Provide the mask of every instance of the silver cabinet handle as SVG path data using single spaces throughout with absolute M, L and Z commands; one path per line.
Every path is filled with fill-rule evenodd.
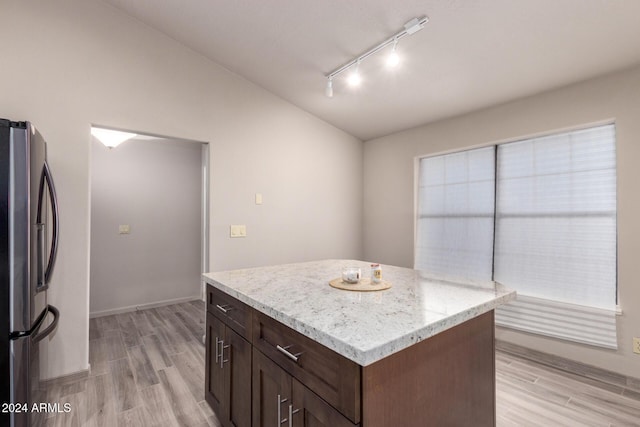
M 226 314 L 229 311 L 233 309 L 233 307 L 226 305 L 222 306 L 218 304 L 216 304 L 216 307 L 221 311 Z
M 277 350 L 278 350 L 292 360 L 297 363 L 299 356 L 303 353 L 299 353 L 293 354 L 287 350 L 293 346 L 289 346 L 283 347 L 279 345 L 276 345 Z
M 289 418 L 288 416 L 289 423 L 289 427 L 293 427 L 293 415 L 299 412 L 300 410 L 301 409 L 297 409 L 293 410 L 293 406 L 291 403 L 289 406 Z
M 224 350 L 230 347 L 230 345 L 224 345 L 224 341 L 221 341 L 222 347 L 221 346 L 220 363 L 220 368 L 222 369 L 224 363 L 229 362 L 229 359 L 224 359 Z
M 282 399 L 280 394 L 278 394 L 277 397 L 277 416 L 278 422 L 277 427 L 281 427 L 279 426 L 287 421 L 287 419 L 282 420 L 281 409 L 281 404 L 286 402 L 287 398 Z
M 277 418 L 278 422 L 277 427 L 280 427 L 281 421 L 281 397 L 279 393 L 277 396 Z
M 218 364 L 218 360 L 220 356 L 219 353 L 219 345 L 221 341 L 219 340 L 217 336 L 216 335 L 215 356 L 215 363 Z

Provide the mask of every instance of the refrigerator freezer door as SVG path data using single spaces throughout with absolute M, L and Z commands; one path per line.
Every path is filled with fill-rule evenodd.
M 30 346 L 31 336 L 25 336 L 10 341 L 10 367 L 11 371 L 10 386 L 11 393 L 10 402 L 23 404 L 29 403 L 30 387 L 30 354 L 31 344 Z M 30 425 L 30 420 L 28 412 L 10 412 L 11 427 L 26 427 Z
M 39 133 L 28 123 L 26 128 L 14 127 L 10 128 L 9 183 L 9 264 L 10 332 L 15 333 L 31 330 L 39 316 L 47 305 L 46 293 L 40 291 L 38 284 L 38 276 L 42 277 L 46 283 L 47 274 L 44 265 L 46 261 L 43 253 L 46 249 L 46 211 L 48 195 L 41 191 L 41 182 L 45 182 L 48 171 L 45 167 L 46 145 Z M 39 208 L 43 213 L 38 223 Z
M 17 404 L 26 404 L 28 409 L 32 409 L 33 405 L 47 402 L 47 390 L 42 368 L 47 368 L 46 360 L 42 363 L 48 356 L 48 342 L 47 337 L 56 329 L 59 318 L 59 311 L 53 306 L 49 305 L 46 310 L 39 315 L 38 320 L 33 330 L 24 335 L 10 340 L 10 377 L 9 382 L 11 393 L 8 401 Z M 45 413 L 27 411 L 26 413 L 18 412 L 10 413 L 11 420 L 10 427 L 31 427 L 44 425 Z M 53 315 L 51 323 L 47 323 L 49 319 L 49 314 Z
M 31 264 L 30 237 L 31 229 L 30 222 L 30 139 L 26 128 L 12 127 L 10 130 L 9 147 L 9 207 L 8 211 L 9 223 L 9 284 L 10 332 L 20 332 L 30 330 L 32 324 L 30 282 L 30 268 Z
M 45 183 L 50 182 L 46 159 L 46 145 L 44 140 L 37 130 L 29 123 L 27 127 L 27 136 L 29 140 L 30 153 L 29 162 L 29 214 L 30 228 L 29 232 L 30 246 L 30 278 L 29 282 L 30 294 L 30 313 L 31 327 L 33 327 L 37 317 L 47 307 L 47 300 L 45 291 L 48 277 L 47 271 L 45 266 L 47 261 L 45 256 L 48 241 L 46 233 L 49 228 L 47 218 L 49 202 L 48 194 L 45 190 Z M 38 271 L 44 271 L 44 281 L 38 282 Z
M 47 402 L 46 385 L 40 372 L 40 363 L 41 353 L 47 349 L 47 342 L 41 338 L 47 337 L 45 332 L 37 339 L 39 331 L 35 331 L 30 335 L 10 340 L 10 358 L 11 370 L 10 387 L 11 393 L 10 402 L 22 404 L 27 404 L 28 412 L 13 412 L 9 413 L 11 427 L 27 427 L 44 426 L 46 412 L 31 411 L 34 404 Z M 47 317 L 45 313 L 43 320 Z

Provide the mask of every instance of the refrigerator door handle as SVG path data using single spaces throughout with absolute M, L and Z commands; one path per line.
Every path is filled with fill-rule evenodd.
M 49 305 L 47 307 L 47 313 L 50 312 L 55 316 L 51 324 L 41 331 L 36 330 L 36 333 L 32 337 L 32 342 L 36 343 L 43 339 L 56 329 L 59 320 L 60 314 L 58 309 L 55 306 Z M 46 313 L 45 316 L 46 318 Z
M 23 331 L 14 331 L 9 334 L 9 339 L 14 340 L 32 335 L 35 336 L 45 320 L 49 311 L 47 306 L 38 317 L 35 322 L 33 327 L 29 330 Z
M 46 180 L 46 182 L 51 203 L 52 217 L 53 222 L 52 233 L 52 242 L 48 262 L 45 270 L 44 271 L 44 281 L 41 288 L 38 290 L 44 290 L 50 281 L 52 272 L 55 264 L 58 249 L 59 233 L 59 214 L 56 190 L 48 164 L 45 160 L 42 177 L 40 183 L 40 200 L 38 206 L 37 222 L 42 224 L 42 209 L 44 193 L 44 185 Z
M 37 223 L 36 226 L 37 253 L 36 272 L 36 279 L 37 287 L 38 291 L 46 289 L 45 286 L 45 267 L 44 262 L 46 255 L 46 223 Z

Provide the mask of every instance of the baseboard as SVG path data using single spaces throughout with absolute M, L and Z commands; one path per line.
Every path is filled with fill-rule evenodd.
M 116 314 L 131 312 L 140 310 L 169 305 L 197 300 L 202 300 L 202 298 L 199 294 L 194 296 L 186 297 L 160 301 L 149 303 L 142 304 L 123 307 L 114 309 L 105 310 L 101 311 L 91 312 L 89 317 L 92 318 L 101 317 Z
M 89 368 L 68 374 L 44 380 L 43 383 L 48 387 L 54 385 L 62 385 L 70 383 L 86 378 L 90 375 L 90 366 Z
M 500 340 L 496 340 L 496 349 L 498 350 L 558 369 L 588 378 L 634 391 L 635 392 L 640 392 L 640 379 L 633 377 L 617 373 L 573 360 L 543 352 Z

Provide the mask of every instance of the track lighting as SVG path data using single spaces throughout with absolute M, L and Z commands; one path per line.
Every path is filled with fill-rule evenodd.
M 384 41 L 343 65 L 339 67 L 325 76 L 328 79 L 325 93 L 327 97 L 333 97 L 333 89 L 332 84 L 333 78 L 355 66 L 355 69 L 348 78 L 348 82 L 350 86 L 355 86 L 359 85 L 361 81 L 361 77 L 359 73 L 359 66 L 362 61 L 393 43 L 393 48 L 387 59 L 387 64 L 392 67 L 399 65 L 399 57 L 396 51 L 396 47 L 399 40 L 407 35 L 411 35 L 422 29 L 429 20 L 425 15 L 421 18 L 415 18 L 405 24 L 404 29 L 400 31 Z
M 391 52 L 387 58 L 387 65 L 391 67 L 396 67 L 399 63 L 399 57 L 396 51 L 397 42 L 397 38 L 394 42 L 393 47 Z

